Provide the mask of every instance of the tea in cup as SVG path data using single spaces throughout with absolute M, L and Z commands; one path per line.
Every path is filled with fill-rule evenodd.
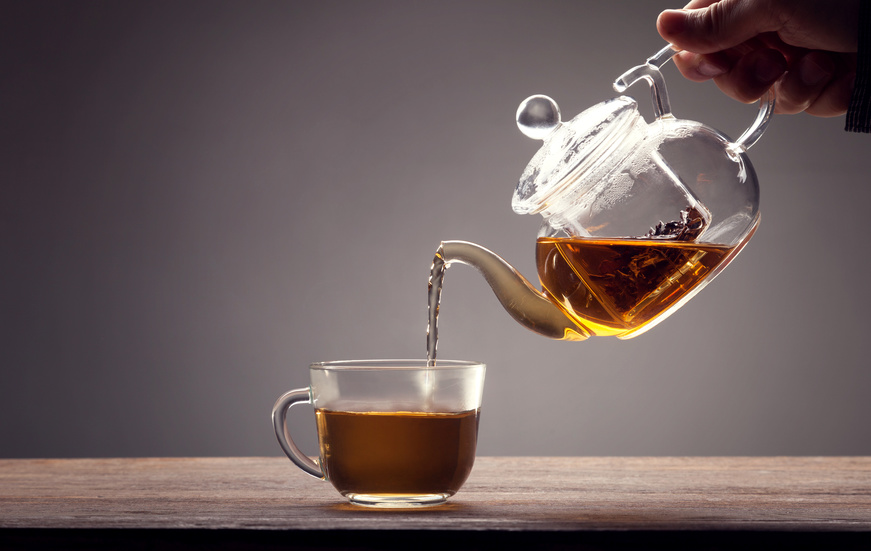
M 289 391 L 280 397 L 273 408 L 273 425 L 280 445 L 289 458 L 306 473 L 329 482 L 354 504 L 381 507 L 433 506 L 443 503 L 460 489 L 471 471 L 475 458 L 485 365 L 477 362 L 440 360 L 431 365 L 425 360 L 366 360 L 313 363 L 310 367 L 310 387 Z M 319 446 L 319 459 L 312 459 L 302 453 L 289 436 L 286 425 L 287 410 L 297 403 L 311 403 L 315 409 Z

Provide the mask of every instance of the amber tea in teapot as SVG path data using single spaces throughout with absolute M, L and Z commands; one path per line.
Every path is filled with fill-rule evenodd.
M 690 207 L 681 212 L 680 220 L 658 224 L 650 229 L 644 238 L 539 237 L 536 246 L 536 265 L 544 293 L 568 315 L 594 336 L 626 336 L 644 327 L 665 311 L 676 305 L 710 274 L 735 250 L 735 246 L 697 242 L 696 238 L 704 232 L 706 223 L 702 214 Z
M 570 316 L 596 336 L 617 336 L 642 328 L 665 310 L 677 303 L 726 258 L 734 248 L 722 245 L 675 241 L 611 239 L 559 238 L 538 238 L 536 248 L 536 257 L 539 276 L 544 292 Z

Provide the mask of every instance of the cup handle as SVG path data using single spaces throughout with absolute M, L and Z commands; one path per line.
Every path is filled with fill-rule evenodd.
M 317 459 L 313 459 L 305 455 L 292 440 L 287 430 L 286 423 L 287 412 L 291 406 L 300 403 L 311 403 L 311 393 L 309 388 L 290 390 L 282 395 L 275 403 L 272 413 L 273 424 L 276 436 L 283 451 L 293 463 L 309 475 L 324 480 L 325 476 Z

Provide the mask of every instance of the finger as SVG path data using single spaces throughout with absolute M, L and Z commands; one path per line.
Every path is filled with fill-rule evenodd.
M 687 51 L 682 51 L 674 56 L 673 61 L 683 76 L 689 80 L 696 82 L 703 82 L 719 76 L 726 73 L 730 70 L 734 63 L 722 55 L 716 54 L 705 55 L 697 54 Z
M 831 82 L 835 75 L 836 69 L 836 63 L 827 53 L 820 51 L 812 51 L 799 58 L 791 61 L 789 70 L 776 85 L 776 113 L 795 114 L 806 110 L 817 101 L 822 92 Z
M 675 63 L 686 78 L 697 82 L 701 82 L 728 73 L 743 56 L 760 49 L 774 49 L 782 52 L 789 60 L 789 56 L 784 53 L 776 39 L 772 41 L 768 33 L 753 38 L 732 48 L 707 54 L 696 54 L 686 50 L 679 51 L 673 58 Z
M 696 9 L 708 7 L 708 6 L 721 0 L 691 0 L 688 4 L 684 6 L 684 9 Z
M 779 51 L 770 49 L 755 50 L 740 58 L 728 72 L 714 78 L 715 83 L 725 93 L 731 97 L 745 103 L 751 103 L 758 100 L 788 69 L 787 61 Z
M 855 71 L 853 70 L 840 74 L 827 85 L 817 98 L 806 110 L 807 113 L 819 117 L 831 117 L 843 115 L 849 106 L 855 79 Z
M 783 22 L 770 7 L 770 2 L 763 0 L 756 1 L 742 0 L 721 0 L 696 9 L 668 10 L 661 13 L 657 20 L 657 28 L 663 38 L 679 48 L 699 53 L 709 53 L 734 47 L 761 33 L 777 31 L 783 26 Z

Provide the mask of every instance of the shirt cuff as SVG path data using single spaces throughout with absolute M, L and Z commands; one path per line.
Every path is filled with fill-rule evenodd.
M 847 114 L 845 131 L 871 133 L 871 0 L 860 0 L 858 28 L 858 48 L 856 77 Z

